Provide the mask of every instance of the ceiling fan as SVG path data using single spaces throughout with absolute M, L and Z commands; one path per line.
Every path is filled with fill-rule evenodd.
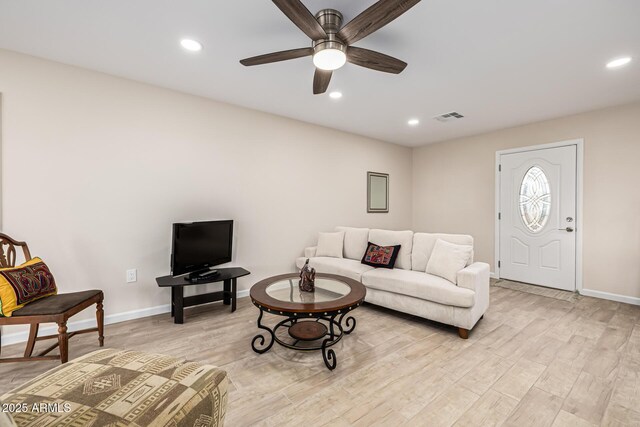
M 246 66 L 251 66 L 276 62 L 309 56 L 313 56 L 313 62 L 316 68 L 313 83 L 313 94 L 322 94 L 327 90 L 333 71 L 343 66 L 346 62 L 379 71 L 397 74 L 405 69 L 408 63 L 378 52 L 351 45 L 393 21 L 421 0 L 380 0 L 342 27 L 343 16 L 339 11 L 332 9 L 322 9 L 314 16 L 300 0 L 272 0 L 281 11 L 312 40 L 312 47 L 294 49 L 266 54 L 244 59 L 239 62 Z

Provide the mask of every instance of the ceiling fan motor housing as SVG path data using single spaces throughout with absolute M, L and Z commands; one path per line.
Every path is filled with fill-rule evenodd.
M 343 17 L 341 13 L 334 9 L 322 9 L 315 16 L 316 19 L 323 28 L 327 34 L 327 38 L 313 41 L 312 45 L 314 49 L 314 53 L 317 53 L 322 50 L 329 49 L 335 49 L 346 53 L 346 46 L 336 35 L 342 25 Z
M 316 13 L 315 18 L 323 28 L 327 34 L 334 34 L 338 32 L 342 26 L 343 16 L 340 12 L 334 9 L 323 9 Z

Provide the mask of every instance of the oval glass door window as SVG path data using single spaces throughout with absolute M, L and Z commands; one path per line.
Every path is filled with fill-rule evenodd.
M 519 198 L 520 212 L 522 220 L 526 228 L 534 233 L 538 232 L 543 229 L 549 217 L 551 206 L 551 198 L 549 182 L 543 170 L 537 166 L 533 166 L 525 174 L 520 187 Z

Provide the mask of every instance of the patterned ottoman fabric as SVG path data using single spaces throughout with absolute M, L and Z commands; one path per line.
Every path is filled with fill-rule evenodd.
M 4 407 L 12 408 L 12 415 L 17 426 L 72 426 L 76 427 L 123 426 L 146 426 L 197 427 L 222 426 L 226 412 L 228 379 L 225 371 L 213 366 L 184 361 L 176 358 L 136 351 L 104 349 L 86 355 L 51 370 L 6 394 L 0 398 Z

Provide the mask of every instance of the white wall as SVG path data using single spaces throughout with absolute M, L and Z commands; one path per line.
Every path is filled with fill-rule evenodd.
M 294 258 L 301 255 L 304 247 L 315 243 L 317 232 L 344 225 L 405 229 L 411 227 L 411 149 L 102 74 L 0 50 L 0 91 L 3 95 L 3 155 L 2 162 L 3 232 L 29 243 L 33 255 L 42 257 L 52 269 L 61 292 L 98 288 L 104 290 L 106 315 L 169 304 L 170 291 L 156 287 L 155 277 L 169 273 L 170 225 L 179 220 L 234 219 L 236 224 L 234 264 L 247 268 L 253 274 L 238 281 L 242 290 L 266 276 L 294 270 Z M 390 214 L 366 214 L 366 171 L 390 173 Z M 138 283 L 125 284 L 125 269 L 138 268 Z M 94 316 L 91 309 L 78 319 Z M 5 328 L 4 334 L 17 331 Z
M 475 259 L 494 264 L 495 194 L 495 154 L 497 150 L 584 138 L 584 158 L 583 267 L 584 289 L 595 291 L 592 295 L 603 296 L 620 295 L 624 301 L 640 303 L 640 168 L 640 103 L 605 109 L 425 146 L 415 150 L 413 160 L 413 228 L 418 230 L 472 234 L 475 238 Z

